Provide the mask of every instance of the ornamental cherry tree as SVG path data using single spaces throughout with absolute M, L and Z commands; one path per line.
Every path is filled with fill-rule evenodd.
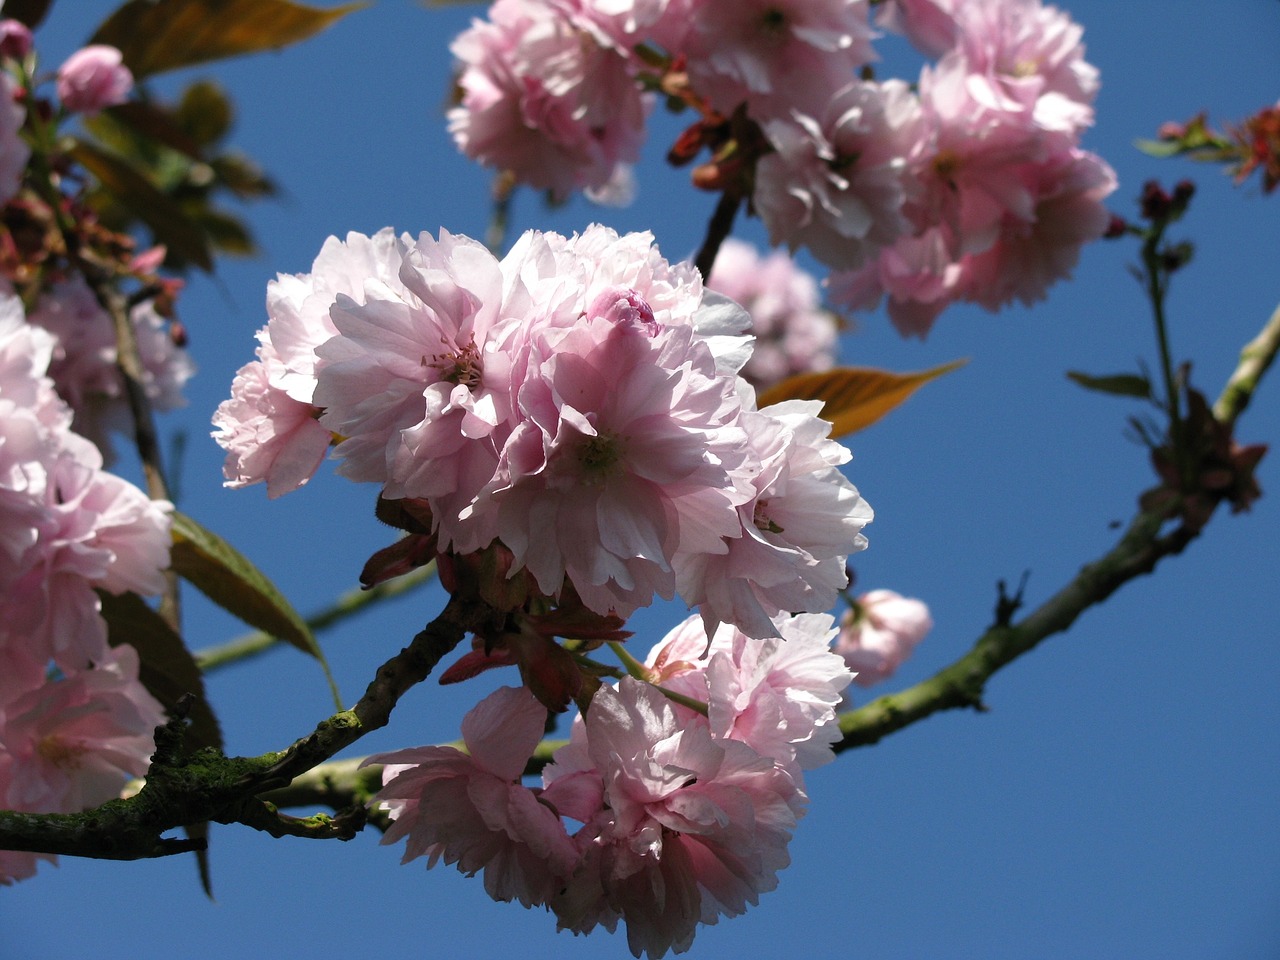
M 10 2 L 0 32 L 0 884 L 33 883 L 57 856 L 130 860 L 192 853 L 209 888 L 209 824 L 241 825 L 274 837 L 343 841 L 373 833 L 411 860 L 477 875 L 490 898 L 546 911 L 550 926 L 575 935 L 622 928 L 635 957 L 688 951 L 702 926 L 744 913 L 780 884 L 806 810 L 827 802 L 808 772 L 945 709 L 982 709 L 991 676 L 1199 538 L 1220 508 L 1249 510 L 1265 445 L 1238 442 L 1234 428 L 1280 346 L 1280 312 L 1266 323 L 1215 402 L 1171 348 L 1167 293 L 1193 252 L 1173 231 L 1194 200 L 1194 184 L 1144 185 L 1134 215 L 1119 216 L 1113 167 L 1085 146 L 1101 81 L 1068 11 L 1030 0 L 497 0 L 450 44 L 456 79 L 444 126 L 460 152 L 493 173 L 492 224 L 480 240 L 435 223 L 318 235 L 311 264 L 287 264 L 265 287 L 265 316 L 210 423 L 224 457 L 225 498 L 307 496 L 321 472 L 361 484 L 387 542 L 368 557 L 343 557 L 363 589 L 304 619 L 250 556 L 183 508 L 155 415 L 182 407 L 204 319 L 181 314 L 183 278 L 255 243 L 223 199 L 270 196 L 275 184 L 226 142 L 231 102 L 208 80 L 167 101 L 150 86 L 165 71 L 303 41 L 351 12 L 270 0 L 125 3 L 54 71 L 42 63 L 36 36 L 45 6 Z M 963 656 L 912 687 L 874 696 L 936 627 L 926 599 L 856 583 L 861 552 L 875 544 L 874 491 L 859 482 L 855 435 L 960 363 L 909 373 L 840 364 L 841 332 L 883 314 L 903 337 L 925 339 L 957 303 L 995 312 L 1044 302 L 1075 268 L 1085 244 L 1123 244 L 1152 309 L 1154 358 L 1133 374 L 1072 376 L 1083 388 L 1147 405 L 1131 425 L 1154 469 L 1116 543 L 1035 608 L 1001 581 L 992 622 Z M 317 659 L 330 680 L 333 714 L 299 718 L 293 741 L 251 756 L 225 741 L 203 676 L 282 641 Z M 690 171 L 682 190 L 714 197 L 699 249 L 683 260 L 652 233 L 609 227 L 610 210 L 636 200 L 636 174 L 659 109 L 681 118 L 665 162 Z M 1147 152 L 1213 161 L 1272 192 L 1280 165 L 1275 106 L 1219 133 L 1203 116 L 1161 127 Z M 371 676 L 332 676 L 315 632 L 353 613 L 410 592 L 417 625 L 382 644 Z M 420 744 L 396 704 L 429 676 L 476 691 L 453 744 Z M 184 584 L 258 631 L 246 640 L 193 654 Z M 569 232 L 506 229 L 520 190 L 543 193 L 549 210 L 583 194 L 598 216 Z M 924 62 L 917 74 L 885 76 L 880 50 L 895 42 Z M 644 636 L 638 614 L 665 601 L 683 610 L 664 635 Z M 387 726 L 402 745 L 370 754 L 358 741 Z M 773 250 L 761 251 L 732 235 L 754 219 Z M 365 683 L 354 703 L 338 689 Z

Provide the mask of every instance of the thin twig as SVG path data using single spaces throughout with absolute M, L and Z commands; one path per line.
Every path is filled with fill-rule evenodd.
M 704 240 L 695 258 L 694 262 L 704 281 L 709 277 L 720 248 L 725 239 L 730 235 L 742 198 L 733 191 L 726 191 L 721 196 L 710 220 Z

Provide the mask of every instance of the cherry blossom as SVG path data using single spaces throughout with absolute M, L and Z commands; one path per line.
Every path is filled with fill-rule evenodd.
M 39 299 L 29 316 L 29 322 L 53 332 L 58 341 L 48 371 L 59 393 L 75 413 L 74 430 L 95 443 L 109 460 L 112 456 L 110 433 L 129 433 L 131 422 L 123 378 L 116 364 L 117 352 L 114 324 L 85 282 L 78 277 L 54 285 Z M 148 300 L 129 311 L 143 367 L 143 386 L 153 407 L 157 412 L 178 409 L 186 403 L 182 390 L 196 369 L 185 349 L 176 345 L 168 330 L 168 325 Z
M 57 812 L 71 812 L 89 808 L 118 795 L 127 777 L 144 775 L 154 746 L 154 729 L 165 721 L 162 708 L 138 681 L 138 654 L 131 646 L 123 645 L 103 656 L 92 669 L 74 671 L 10 701 L 3 709 L 3 726 L 0 730 L 0 747 L 13 761 L 4 801 L 10 809 Z
M 860 81 L 837 89 L 816 119 L 794 111 L 790 118 L 766 122 L 763 129 L 776 151 L 760 159 L 753 202 L 775 245 L 806 246 L 818 259 L 836 268 L 853 268 L 911 229 L 902 209 L 908 188 L 904 179 L 909 155 L 919 150 L 924 129 L 919 103 L 904 83 L 890 80 L 882 84 Z
M 759 390 L 794 374 L 826 370 L 834 366 L 838 327 L 833 314 L 821 307 L 819 285 L 814 277 L 797 266 L 792 258 L 780 252 L 761 257 L 750 244 L 729 237 L 720 249 L 706 287 L 728 297 L 742 306 L 750 316 L 754 341 L 750 358 L 741 369 L 742 376 Z
M 132 89 L 134 80 L 131 71 L 123 64 L 121 52 L 116 48 L 104 45 L 89 45 L 75 52 L 59 67 L 57 74 L 57 91 L 64 108 L 71 112 L 93 114 L 107 107 L 123 103 Z
M 789 863 L 787 846 L 802 808 L 802 796 L 792 779 L 769 758 L 760 756 L 744 742 L 715 739 L 706 724 L 683 724 L 659 690 L 628 677 L 617 686 L 599 689 L 583 724 L 586 758 L 582 738 L 565 750 L 565 767 L 560 766 L 560 753 L 544 774 L 551 790 L 562 776 L 580 776 L 583 764 L 588 761 L 601 779 L 606 805 L 576 835 L 582 858 L 565 887 L 550 903 L 562 927 L 582 934 L 599 925 L 612 930 L 620 918 L 626 923 L 630 948 L 635 956 L 661 957 L 669 948 L 681 953 L 691 944 L 698 923 L 714 923 L 720 915 L 736 916 L 777 885 L 777 872 Z
M 717 738 L 742 740 L 762 755 L 771 757 L 800 783 L 800 772 L 825 764 L 834 757 L 830 748 L 840 737 L 835 711 L 852 676 L 840 657 L 832 653 L 829 645 L 838 632 L 829 614 L 804 614 L 778 619 L 779 637 L 756 641 L 731 625 L 721 625 L 709 637 L 699 617 L 691 617 L 675 628 L 651 651 L 647 659 L 660 685 L 707 703 L 710 728 Z M 677 705 L 676 711 L 688 720 L 693 720 L 692 711 Z
M 828 438 L 830 423 L 819 418 L 820 401 L 788 401 L 757 411 L 744 411 L 740 416 L 753 456 L 736 478 L 745 497 L 736 507 L 737 530 L 718 550 L 681 554 L 677 572 L 680 595 L 692 604 L 699 604 L 709 631 L 719 622 L 729 622 L 756 638 L 778 635 L 773 619 L 780 612 L 817 611 L 829 608 L 847 582 L 845 563 L 848 555 L 867 547 L 861 530 L 872 518 L 872 509 L 837 468 L 852 456 L 846 448 Z
M 426 855 L 429 868 L 442 861 L 469 875 L 483 871 L 486 891 L 497 901 L 517 900 L 527 906 L 547 903 L 573 870 L 578 854 L 554 808 L 540 801 L 537 793 L 519 784 L 527 759 L 542 736 L 547 710 L 524 688 L 504 687 L 490 695 L 468 713 L 461 724 L 466 753 L 451 747 L 420 747 L 372 756 L 365 763 L 383 763 L 384 786 L 375 798 L 393 820 L 382 841 L 385 845 L 407 839 L 403 863 Z
M 616 184 L 619 167 L 637 160 L 648 104 L 637 85 L 629 57 L 611 45 L 593 24 L 570 17 L 550 0 L 500 0 L 491 8 L 489 21 L 477 21 L 450 46 L 463 68 L 458 81 L 461 104 L 449 112 L 449 131 L 466 155 L 561 199 L 581 188 L 603 189 Z
M 880 7 L 876 20 L 877 25 L 893 32 L 903 34 L 924 54 L 931 57 L 939 57 L 951 50 L 957 43 L 956 8 L 964 5 L 955 0 L 886 0 Z
M 846 84 L 858 68 L 874 59 L 865 0 L 737 0 L 733 2 L 691 2 L 687 33 L 680 39 L 678 50 L 686 57 L 692 85 L 726 115 L 741 103 L 764 100 L 787 105 L 776 113 L 792 109 L 812 110 L 826 100 L 830 91 Z
M 297 400 L 277 385 L 288 374 L 271 341 L 267 340 L 256 349 L 257 358 L 239 369 L 231 385 L 231 397 L 220 404 L 213 417 L 213 438 L 228 451 L 223 469 L 227 487 L 237 488 L 266 481 L 268 497 L 274 498 L 303 486 L 314 475 L 330 446 L 333 435 L 316 421 L 322 410 L 311 404 Z
M 315 350 L 338 332 L 329 314 L 339 293 L 363 304 L 367 289 L 374 295 L 400 296 L 405 289 L 397 277 L 408 236 L 399 238 L 389 227 L 370 237 L 352 232 L 342 240 L 332 236 L 325 241 L 308 274 L 280 274 L 267 285 L 268 324 L 258 331 L 257 359 L 241 368 L 232 383 L 231 398 L 223 402 L 214 415 L 214 437 L 228 452 L 223 471 L 229 487 L 242 487 L 266 480 L 268 496 L 276 497 L 303 486 L 317 470 L 334 436 L 317 422 L 323 410 L 312 403 L 319 360 Z
M 857 607 L 842 618 L 835 650 L 855 674 L 854 682 L 863 687 L 870 686 L 889 678 L 910 655 L 934 624 L 926 605 L 920 600 L 904 597 L 890 590 L 880 589 L 868 592 L 857 599 Z

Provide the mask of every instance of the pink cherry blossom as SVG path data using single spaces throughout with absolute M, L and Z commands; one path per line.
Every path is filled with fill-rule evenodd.
M 365 762 L 385 764 L 383 788 L 373 800 L 387 810 L 393 822 L 381 841 L 385 844 L 407 839 L 403 863 L 425 855 L 430 868 L 442 860 L 470 876 L 483 870 L 486 891 L 497 901 L 517 900 L 527 906 L 547 903 L 574 869 L 578 854 L 554 808 L 540 801 L 538 793 L 518 783 L 527 761 L 543 733 L 547 710 L 524 688 L 504 688 L 490 695 L 468 713 L 461 725 L 466 754 L 452 747 L 421 747 L 372 756 Z
M 875 308 L 883 297 L 887 296 L 887 312 L 893 324 L 903 336 L 916 336 L 923 339 L 946 306 L 960 298 L 963 292 L 963 267 L 952 256 L 948 231 L 940 227 L 929 227 L 915 236 L 902 238 L 879 254 L 875 260 L 858 270 L 833 274 L 828 279 L 828 295 L 833 303 L 868 312 Z
M 75 52 L 59 68 L 57 74 L 57 91 L 64 108 L 70 112 L 92 114 L 105 108 L 125 102 L 135 83 L 131 72 L 123 63 L 121 52 L 116 48 L 104 45 L 89 45 Z
M 315 350 L 338 332 L 329 314 L 340 294 L 362 305 L 367 296 L 402 298 L 405 290 L 398 277 L 408 236 L 400 238 L 388 227 L 371 237 L 352 232 L 343 239 L 328 237 L 307 274 L 279 274 L 267 287 L 268 324 L 258 331 L 257 359 L 239 369 L 232 384 L 232 396 L 221 404 L 214 416 L 214 437 L 228 452 L 223 471 L 229 487 L 242 487 L 266 480 L 268 496 L 274 498 L 303 486 L 317 470 L 334 436 L 317 422 L 324 409 L 312 404 L 318 366 L 322 364 Z
M 330 446 L 332 434 L 317 422 L 321 410 L 311 404 L 297 400 L 275 385 L 286 373 L 271 342 L 262 342 L 258 347 L 257 358 L 237 371 L 231 387 L 231 397 L 220 404 L 213 416 L 213 438 L 228 452 L 223 469 L 227 487 L 238 488 L 265 481 L 269 498 L 275 498 L 303 486 L 314 475 Z
M 679 51 L 687 57 L 690 80 L 695 90 L 726 115 L 743 102 L 774 100 L 773 114 L 793 109 L 812 112 L 826 100 L 830 92 L 848 83 L 858 68 L 876 58 L 870 46 L 871 31 L 867 19 L 868 4 L 863 0 L 737 0 L 733 2 L 694 2 L 687 33 L 680 41 Z
M 112 321 L 83 280 L 76 278 L 55 285 L 39 299 L 28 320 L 54 333 L 58 342 L 48 371 L 59 393 L 75 413 L 74 430 L 97 444 L 109 461 L 112 457 L 110 433 L 128 433 L 132 428 L 123 379 L 116 364 L 116 338 Z M 169 333 L 167 323 L 149 301 L 134 307 L 130 313 L 144 370 L 143 385 L 155 410 L 164 411 L 179 408 L 186 402 L 181 390 L 196 370 L 186 350 L 176 345 Z
M 9 809 L 48 812 L 73 812 L 90 808 L 118 796 L 127 778 L 145 775 L 154 746 L 154 729 L 166 721 L 161 706 L 138 681 L 138 655 L 133 648 L 125 644 L 107 653 L 90 669 L 72 671 L 8 703 L 0 716 L 0 757 L 6 754 L 13 760 L 3 801 Z
M 350 478 L 384 484 L 384 496 L 429 498 L 445 543 L 462 540 L 468 531 L 458 529 L 458 519 L 493 475 L 507 419 L 509 385 L 502 373 L 509 361 L 497 347 L 508 311 L 507 296 L 519 296 L 519 283 L 508 290 L 500 262 L 476 240 L 442 231 L 438 241 L 425 234 L 404 251 L 399 276 L 403 291 L 369 289 L 363 303 L 340 295 L 329 312 L 338 334 L 315 350 L 320 362 L 314 401 L 325 410 L 320 423 L 343 438 L 334 453 L 342 462 L 337 472 Z M 463 553 L 488 545 L 486 540 L 458 546 Z
M 803 614 L 778 620 L 779 637 L 756 641 L 730 625 L 721 625 L 709 638 L 699 617 L 691 617 L 671 631 L 650 653 L 647 661 L 662 686 L 709 704 L 709 726 L 716 738 L 742 740 L 761 755 L 771 757 L 800 783 L 800 772 L 828 763 L 834 756 L 830 748 L 840 737 L 835 711 L 852 676 L 841 658 L 831 652 L 830 645 L 837 632 L 829 614 Z M 692 711 L 676 706 L 677 713 L 692 720 Z
M 844 616 L 834 650 L 855 673 L 854 682 L 863 687 L 871 686 L 890 677 L 911 654 L 933 625 L 927 606 L 920 600 L 904 597 L 892 591 L 882 589 L 871 591 L 858 598 L 857 608 Z
M 888 30 L 905 35 L 915 47 L 927 56 L 938 58 L 956 46 L 958 30 L 955 20 L 957 7 L 966 6 L 957 0 L 885 0 L 878 11 L 876 24 Z
M 849 450 L 828 438 L 830 423 L 817 417 L 821 405 L 815 401 L 788 401 L 757 411 L 743 411 L 739 423 L 746 431 L 753 458 L 736 478 L 746 499 L 737 506 L 738 530 L 715 551 L 681 553 L 677 570 L 679 593 L 689 604 L 698 604 L 709 631 L 721 622 L 730 622 L 754 638 L 778 636 L 773 618 L 780 612 L 815 612 L 831 607 L 847 580 L 845 565 L 848 554 L 864 549 L 867 542 L 860 530 L 872 519 L 872 511 L 855 487 L 836 469 L 850 458 Z
M 921 75 L 920 90 L 928 136 L 909 163 L 919 187 L 902 208 L 914 228 L 866 266 L 831 278 L 832 302 L 870 310 L 887 294 L 890 318 L 903 334 L 924 337 L 948 302 L 974 301 L 993 311 L 1017 298 L 1027 304 L 1042 298 L 1051 283 L 1068 275 L 1083 243 L 1102 235 L 1108 218 L 1101 201 L 1115 188 L 1115 176 L 1103 162 L 1075 146 L 1081 130 L 1093 120 L 1091 102 L 1097 88 L 1097 71 L 1084 61 L 1079 28 L 1053 7 L 1042 7 L 1037 0 L 993 0 L 959 6 L 953 11 L 959 32 L 954 49 Z
M 742 376 L 759 390 L 794 374 L 827 370 L 834 366 L 837 335 L 835 316 L 821 307 L 819 286 L 814 277 L 797 266 L 792 258 L 779 251 L 762 258 L 750 244 L 729 237 L 720 249 L 706 286 L 739 303 L 751 317 L 750 332 L 755 338 L 750 358 L 741 370 Z
M 1082 28 L 1056 7 L 1043 5 L 1037 0 L 988 0 L 958 4 L 955 11 L 958 41 L 954 56 L 965 62 L 970 89 L 979 100 L 996 109 L 1030 113 L 1039 129 L 1073 136 L 1093 121 L 1092 102 L 1099 86 L 1097 69 L 1083 59 Z
M 362 305 L 370 297 L 381 299 L 403 297 L 405 289 L 399 278 L 405 250 L 413 241 L 407 234 L 398 236 L 392 228 L 385 228 L 371 236 L 349 231 L 342 240 L 333 235 L 325 240 L 308 273 L 279 275 L 267 285 L 266 309 L 269 318 L 265 334 L 259 333 L 260 342 L 269 343 L 280 365 L 272 368 L 271 383 L 295 400 L 308 405 L 312 403 L 319 360 L 315 350 L 338 332 L 330 314 L 337 297 L 341 294 Z
M 580 188 L 605 188 L 615 182 L 619 166 L 637 160 L 648 105 L 636 82 L 629 56 L 611 46 L 593 24 L 577 21 L 555 3 L 538 0 L 499 0 L 491 9 L 489 22 L 476 21 L 450 47 L 463 66 L 458 81 L 462 103 L 449 113 L 449 129 L 460 149 L 486 166 L 511 173 L 519 180 L 563 200 Z
M 708 500 L 721 504 L 710 535 L 730 530 L 734 492 L 722 460 L 711 452 L 722 449 L 731 458 L 734 426 L 725 417 L 725 386 L 677 355 L 696 348 L 689 327 L 672 327 L 655 336 L 606 315 L 588 319 L 560 335 L 541 337 L 529 346 L 528 371 L 520 389 L 521 420 L 503 450 L 497 479 L 489 491 L 496 508 L 497 533 L 548 594 L 557 594 L 566 575 L 588 608 L 627 616 L 657 593 L 669 599 L 674 587 L 673 555 L 691 533 L 683 527 L 710 510 Z M 693 502 L 692 517 L 680 512 Z M 703 365 L 714 368 L 708 351 Z
M 22 646 L 22 653 L 4 652 L 9 668 L 27 675 L 33 666 L 42 670 L 51 658 L 66 671 L 106 657 L 106 629 L 94 589 L 159 593 L 163 586 L 161 570 L 169 565 L 169 503 L 149 500 L 140 490 L 115 475 L 104 473 L 101 452 L 85 439 L 69 431 L 70 413 L 43 373 L 55 354 L 55 340 L 47 331 L 23 323 L 16 298 L 0 303 L 0 521 L 0 647 Z
M 1044 299 L 1050 285 L 1071 275 L 1083 245 L 1103 237 L 1111 218 L 1103 201 L 1117 188 L 1117 176 L 1107 163 L 1092 153 L 1075 150 L 1035 169 L 1035 209 L 1030 223 L 1012 217 L 1004 222 L 995 245 L 964 260 L 965 297 L 994 312 L 1016 299 L 1027 306 Z
M 853 268 L 911 229 L 903 214 L 908 158 L 919 152 L 925 130 L 919 102 L 901 80 L 878 84 L 859 80 L 836 91 L 816 118 L 793 112 L 790 118 L 766 122 L 763 130 L 776 150 L 759 160 L 753 202 L 775 245 L 806 246 L 819 259 L 835 268 Z
M 618 919 L 625 921 L 632 953 L 657 958 L 671 948 L 680 953 L 691 944 L 697 925 L 740 913 L 777 884 L 777 872 L 789 862 L 787 845 L 803 805 L 793 780 L 773 762 L 739 741 L 714 739 L 706 723 L 683 724 L 659 690 L 628 677 L 617 688 L 603 687 L 596 693 L 583 725 L 589 759 L 602 780 L 607 806 L 578 833 L 582 861 L 562 892 L 550 901 L 562 928 L 584 933 L 601 924 L 612 930 Z M 553 786 L 559 777 L 556 763 L 544 773 Z M 577 770 L 583 759 L 567 750 L 570 768 Z

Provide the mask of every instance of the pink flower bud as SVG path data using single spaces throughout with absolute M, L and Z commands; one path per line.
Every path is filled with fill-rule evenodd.
M 121 52 L 113 47 L 102 45 L 90 45 L 71 55 L 57 71 L 57 93 L 67 111 L 91 114 L 107 107 L 122 103 L 126 100 L 134 82 L 131 72 L 123 65 Z
M 0 20 L 0 57 L 18 60 L 23 58 L 30 52 L 33 42 L 31 31 L 20 21 L 12 19 Z

